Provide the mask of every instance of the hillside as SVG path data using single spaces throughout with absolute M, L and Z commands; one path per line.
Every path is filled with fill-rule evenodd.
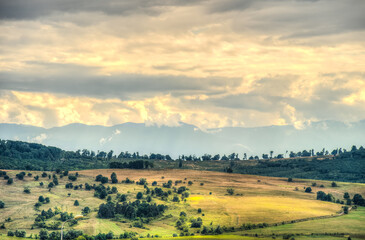
M 6 140 L 0 140 L 0 169 L 39 170 L 73 170 L 107 168 L 124 168 L 141 169 L 145 168 L 164 169 L 171 169 L 175 168 L 229 172 L 269 176 L 328 180 L 337 181 L 360 182 L 365 183 L 365 150 L 362 146 L 358 148 L 354 145 L 350 152 L 345 150 L 336 151 L 336 155 L 323 155 L 323 152 L 318 152 L 316 156 L 311 156 L 305 150 L 302 152 L 310 156 L 302 157 L 295 157 L 287 159 L 278 158 L 259 160 L 240 160 L 236 158 L 231 159 L 222 155 L 221 160 L 204 160 L 207 155 L 191 159 L 187 157 L 177 160 L 171 159 L 168 155 L 154 154 L 141 156 L 137 154 L 125 153 L 113 156 L 113 152 L 106 153 L 101 151 L 96 154 L 87 150 L 72 152 L 74 151 L 66 151 L 59 148 L 47 146 L 40 144 Z
M 321 225 L 312 225 L 312 229 L 288 231 L 292 234 L 307 235 L 311 233 L 317 233 L 323 236 L 334 234 L 341 236 L 348 233 L 357 236 L 365 236 L 365 229 L 361 228 L 364 212 L 362 207 L 352 209 L 347 216 L 357 216 L 357 220 L 351 219 L 350 224 L 354 227 L 339 231 L 335 229 L 336 221 L 330 222 L 331 219 L 337 219 L 347 225 L 348 217 L 342 215 L 344 205 L 341 201 L 347 202 L 343 197 L 345 192 L 349 193 L 351 199 L 357 194 L 365 195 L 365 185 L 349 183 L 337 182 L 337 187 L 332 187 L 331 182 L 296 179 L 289 183 L 287 179 L 270 177 L 187 170 L 87 170 L 76 172 L 65 173 L 26 171 L 22 181 L 15 176 L 20 171 L 6 171 L 6 175 L 15 180 L 10 186 L 5 180 L 0 180 L 1 201 L 6 205 L 0 211 L 2 218 L 0 225 L 4 224 L 5 229 L 0 229 L 0 233 L 6 235 L 9 231 L 24 230 L 28 236 L 39 234 L 40 230 L 46 228 L 50 232 L 59 232 L 61 222 L 71 214 L 75 216 L 81 214 L 87 206 L 91 212 L 84 212 L 85 217 L 66 226 L 68 230 L 73 229 L 89 236 L 112 232 L 114 237 L 120 238 L 124 233 L 135 234 L 139 237 L 154 236 L 170 237 L 174 235 L 209 235 L 213 234 L 228 235 L 242 235 L 265 230 L 266 237 L 274 233 L 283 237 L 282 227 L 276 227 L 277 225 L 289 227 L 295 224 L 304 224 L 321 219 L 335 225 L 326 225 L 332 230 L 325 233 L 321 230 Z M 141 202 L 167 206 L 165 210 L 155 217 L 137 217 L 139 209 L 133 218 L 123 214 L 109 215 L 111 213 L 101 211 L 102 204 L 113 206 L 129 204 L 138 200 L 138 192 L 142 193 Z M 316 200 L 316 191 L 331 193 L 335 202 Z M 109 178 L 108 184 L 95 181 L 97 174 Z M 102 197 L 95 186 L 102 186 L 108 189 L 106 196 Z M 113 184 L 110 177 L 114 171 L 118 181 Z M 58 184 L 52 187 L 48 185 L 56 179 Z M 312 188 L 312 193 L 304 192 L 307 187 Z M 40 200 L 40 196 L 48 198 L 49 202 Z M 157 189 L 161 189 L 165 194 L 159 195 Z M 70 233 L 66 233 L 66 240 L 70 240 Z M 73 182 L 68 176 L 77 176 Z M 71 183 L 73 188 L 64 187 Z M 135 181 L 128 184 L 125 180 Z M 192 225 L 198 219 L 199 224 Z M 143 185 L 135 184 L 144 181 Z M 27 188 L 30 193 L 24 193 Z

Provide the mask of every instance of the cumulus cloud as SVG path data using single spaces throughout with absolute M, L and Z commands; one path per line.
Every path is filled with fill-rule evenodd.
M 37 136 L 32 138 L 30 137 L 28 137 L 28 141 L 30 142 L 41 143 L 48 138 L 47 134 L 43 133 Z
M 99 144 L 102 146 L 109 142 L 111 142 L 114 136 L 118 135 L 122 132 L 118 129 L 115 129 L 111 135 L 107 137 L 104 138 L 104 137 L 99 140 Z
M 31 2 L 24 0 L 0 1 L 0 121 L 49 127 L 78 122 L 89 124 L 113 125 L 125 122 L 144 122 L 148 124 L 177 126 L 182 122 L 193 124 L 203 130 L 228 126 L 254 126 L 292 124 L 298 128 L 303 128 L 312 121 L 331 119 L 355 121 L 365 118 L 365 76 L 362 64 L 365 60 L 363 40 L 365 36 L 365 2 L 361 0 L 336 1 L 330 0 L 254 0 L 210 0 L 192 1 L 168 0 L 104 1 L 36 0 Z M 105 144 L 112 135 L 100 139 L 100 143 Z

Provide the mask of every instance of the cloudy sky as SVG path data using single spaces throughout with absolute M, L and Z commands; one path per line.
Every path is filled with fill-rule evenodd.
M 312 121 L 328 120 L 357 121 L 365 118 L 365 1 L 361 0 L 148 0 L 121 1 L 117 0 L 0 0 L 0 122 L 26 124 L 45 127 L 60 126 L 75 122 L 108 126 L 126 122 L 142 122 L 153 124 L 175 126 L 181 121 L 195 125 L 203 129 L 230 126 L 241 126 L 248 127 L 292 124 L 299 128 Z

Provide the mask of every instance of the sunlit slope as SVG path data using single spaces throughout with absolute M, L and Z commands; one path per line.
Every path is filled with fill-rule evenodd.
M 310 219 L 322 216 L 335 216 L 342 210 L 342 205 L 328 202 L 317 201 L 315 192 L 320 190 L 332 194 L 337 198 L 342 198 L 344 192 L 349 192 L 351 196 L 356 193 L 365 194 L 365 184 L 338 183 L 339 187 L 331 188 L 331 182 L 325 181 L 315 181 L 318 187 L 323 184 L 322 188 L 311 186 L 314 181 L 293 179 L 293 182 L 288 182 L 286 178 L 279 178 L 189 170 L 127 170 L 107 169 L 103 170 L 91 170 L 79 171 L 79 179 L 73 184 L 100 184 L 95 181 L 95 176 L 99 174 L 109 177 L 114 171 L 120 181 L 128 177 L 131 181 L 146 178 L 150 188 L 153 181 L 157 182 L 157 188 L 169 180 L 182 182 L 175 187 L 185 186 L 189 188 L 190 195 L 185 202 L 172 202 L 173 193 L 166 202 L 158 198 L 153 198 L 153 202 L 168 205 L 168 209 L 163 216 L 156 219 L 145 225 L 144 229 L 131 226 L 132 221 L 126 219 L 118 221 L 97 218 L 97 211 L 100 204 L 107 202 L 93 196 L 95 191 L 77 190 L 70 190 L 65 188 L 65 184 L 69 182 L 66 177 L 59 179 L 59 185 L 50 191 L 46 187 L 51 180 L 41 177 L 39 181 L 34 181 L 33 177 L 26 176 L 24 180 L 16 180 L 15 175 L 20 171 L 9 171 L 8 175 L 15 178 L 13 185 L 7 185 L 5 180 L 0 179 L 0 190 L 1 200 L 5 202 L 7 208 L 1 209 L 1 222 L 10 216 L 12 221 L 6 223 L 7 230 L 0 230 L 1 234 L 6 234 L 8 230 L 23 229 L 29 234 L 38 234 L 40 229 L 31 229 L 37 211 L 33 208 L 40 195 L 50 198 L 50 203 L 41 205 L 40 210 L 45 210 L 56 207 L 75 215 L 81 213 L 81 209 L 87 206 L 91 208 L 92 212 L 72 228 L 80 230 L 89 235 L 112 232 L 117 235 L 122 233 L 126 230 L 146 235 L 148 233 L 163 236 L 171 236 L 180 232 L 174 227 L 181 211 L 187 212 L 188 219 L 202 217 L 204 226 L 217 226 L 238 227 L 245 223 L 266 223 L 270 224 L 302 219 Z M 109 184 L 104 185 L 117 187 L 119 193 L 128 195 L 128 201 L 135 201 L 136 193 L 145 191 L 144 187 L 136 184 Z M 304 187 L 312 187 L 314 193 L 304 193 Z M 23 193 L 24 187 L 29 187 L 32 193 L 28 194 Z M 231 188 L 235 191 L 233 195 L 228 195 L 227 188 Z M 75 199 L 79 201 L 80 206 L 74 206 Z M 34 177 L 42 172 L 32 172 Z M 38 182 L 44 182 L 45 186 L 41 187 Z M 58 219 L 49 219 L 50 223 Z M 115 201 L 115 193 L 111 200 Z M 200 207 L 202 213 L 197 213 Z M 197 228 L 191 231 L 196 232 Z

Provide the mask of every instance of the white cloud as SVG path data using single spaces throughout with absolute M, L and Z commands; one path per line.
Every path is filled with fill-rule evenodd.
M 102 145 L 106 144 L 107 142 L 111 142 L 114 136 L 118 135 L 122 132 L 118 129 L 115 129 L 109 137 L 102 138 L 99 140 L 99 144 Z
M 44 133 L 41 134 L 37 136 L 32 138 L 28 137 L 28 141 L 37 143 L 41 143 L 49 137 Z

